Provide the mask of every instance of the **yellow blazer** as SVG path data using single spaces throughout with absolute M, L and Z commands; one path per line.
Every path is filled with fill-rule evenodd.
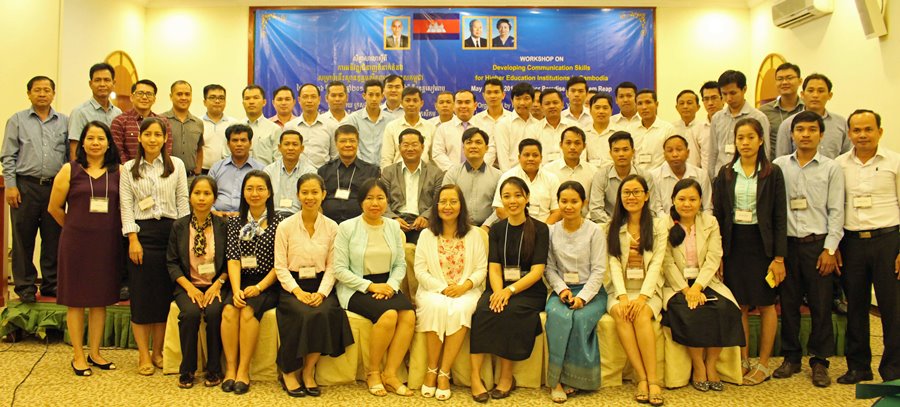
M 718 223 L 713 215 L 702 212 L 695 217 L 696 248 L 699 266 L 699 274 L 695 282 L 704 288 L 710 288 L 737 305 L 736 301 L 731 291 L 716 276 L 720 266 L 723 253 L 722 240 Z M 664 262 L 665 285 L 663 289 L 663 303 L 665 307 L 670 298 L 683 289 L 689 287 L 687 280 L 683 273 L 686 261 L 686 249 L 684 243 L 674 248 L 668 242 Z M 667 230 L 675 224 L 670 217 L 666 217 Z

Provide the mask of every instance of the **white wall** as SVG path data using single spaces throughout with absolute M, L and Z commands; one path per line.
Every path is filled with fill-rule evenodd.
M 900 110 L 895 98 L 900 91 L 900 41 L 894 32 L 879 39 L 865 39 L 855 2 L 843 0 L 836 0 L 833 14 L 792 29 L 779 29 L 772 24 L 770 11 L 772 2 L 766 1 L 753 7 L 751 11 L 752 36 L 751 59 L 758 65 L 768 53 L 779 53 L 789 61 L 799 65 L 804 75 L 818 71 L 829 77 L 834 84 L 834 96 L 827 108 L 844 116 L 858 108 L 868 108 L 879 112 L 883 117 L 883 126 L 887 132 L 881 142 L 893 150 L 900 150 L 900 139 L 890 136 L 892 128 L 896 129 Z M 887 9 L 887 21 L 900 21 L 900 6 Z

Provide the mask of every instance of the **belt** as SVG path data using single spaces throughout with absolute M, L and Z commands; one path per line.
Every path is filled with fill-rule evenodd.
M 898 226 L 892 226 L 888 227 L 863 231 L 853 231 L 845 230 L 845 237 L 848 237 L 858 239 L 868 239 L 876 237 L 890 233 L 897 233 L 898 229 Z
M 43 178 L 23 175 L 16 175 L 17 179 L 22 180 L 26 180 L 30 182 L 36 183 L 40 185 L 52 185 L 54 177 Z
M 817 235 L 815 234 L 811 234 L 805 237 L 797 237 L 788 237 L 788 240 L 798 243 L 809 243 L 821 241 L 827 238 L 827 234 L 821 234 Z

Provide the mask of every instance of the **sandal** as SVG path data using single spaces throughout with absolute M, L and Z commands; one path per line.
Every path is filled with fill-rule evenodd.
M 578 389 L 575 388 L 570 386 L 564 385 L 563 384 L 563 388 L 567 396 L 571 396 L 576 394 L 578 393 Z
M 435 393 L 436 399 L 440 401 L 445 401 L 451 398 L 452 394 L 451 390 L 449 387 L 450 376 L 450 372 L 446 372 L 442 371 L 439 371 L 438 380 L 440 380 L 440 377 L 446 377 L 448 381 L 448 389 L 442 389 L 438 388 Z
M 184 389 L 189 389 L 193 387 L 195 377 L 193 373 L 182 373 L 179 377 L 178 383 L 178 387 Z
M 368 390 L 372 395 L 380 397 L 386 397 L 387 393 L 383 384 L 384 383 L 380 383 L 373 385 L 368 385 L 368 377 L 377 375 L 378 378 L 381 379 L 381 372 L 373 371 L 366 374 Z
M 436 389 L 437 384 L 435 382 L 435 386 L 428 386 L 423 383 L 421 386 L 421 395 L 426 398 L 434 397 Z M 427 370 L 426 375 L 431 374 L 438 375 L 438 368 L 426 368 Z
M 159 369 L 163 369 L 163 359 L 161 358 L 157 359 L 152 360 L 152 364 L 157 368 Z
M 568 395 L 565 390 L 566 389 L 560 390 L 559 390 L 555 388 L 551 390 L 551 400 L 555 403 L 563 403 L 567 401 Z
M 156 367 L 155 367 L 152 363 L 139 366 L 138 373 L 141 375 L 147 376 L 151 376 L 155 373 Z
M 414 394 L 406 385 L 400 382 L 399 386 L 395 386 L 390 384 L 385 380 L 385 376 L 382 374 L 381 378 L 385 389 L 389 392 L 392 392 L 400 396 L 408 397 L 409 396 L 413 396 Z M 395 377 L 392 378 L 399 382 L 399 380 Z
M 763 383 L 771 378 L 771 371 L 768 367 L 761 364 L 757 364 L 753 370 L 749 373 L 743 377 L 743 385 L 757 385 Z M 762 373 L 763 377 L 759 378 L 759 373 Z
M 752 368 L 752 367 L 749 359 L 741 359 L 741 361 L 742 375 L 745 376 L 751 372 Z
M 641 391 L 641 383 L 648 383 L 647 379 L 641 380 L 637 384 L 637 388 L 634 395 L 634 400 L 639 403 L 644 404 L 649 403 L 649 394 L 648 396 L 649 388 L 649 383 L 648 386 L 648 391 Z
M 205 387 L 215 387 L 221 384 L 223 379 L 221 374 L 207 372 L 206 377 L 203 383 Z
M 658 392 L 654 392 L 650 391 L 649 395 L 649 399 L 648 401 L 650 405 L 656 407 L 664 405 L 664 400 L 662 396 L 662 386 L 661 382 L 650 383 L 650 386 L 656 386 L 661 390 Z

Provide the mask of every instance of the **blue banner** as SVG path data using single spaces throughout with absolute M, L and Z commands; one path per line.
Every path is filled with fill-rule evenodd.
M 655 88 L 655 10 L 651 8 L 572 8 L 554 9 L 496 8 L 276 9 L 254 8 L 253 81 L 270 93 L 282 84 L 296 89 L 305 82 L 315 83 L 322 89 L 330 80 L 341 80 L 349 86 L 348 111 L 363 108 L 362 85 L 367 79 L 380 79 L 389 74 L 403 75 L 407 85 L 419 86 L 425 100 L 424 117 L 434 117 L 433 103 L 438 92 L 469 89 L 479 93 L 485 79 L 501 78 L 507 91 L 517 82 L 529 82 L 536 87 L 564 89 L 565 82 L 573 75 L 585 76 L 591 90 L 611 91 L 620 81 L 632 81 L 640 88 Z M 275 114 L 270 103 L 265 110 L 266 116 Z M 323 94 L 321 111 L 328 109 Z M 512 110 L 508 92 L 505 107 Z

